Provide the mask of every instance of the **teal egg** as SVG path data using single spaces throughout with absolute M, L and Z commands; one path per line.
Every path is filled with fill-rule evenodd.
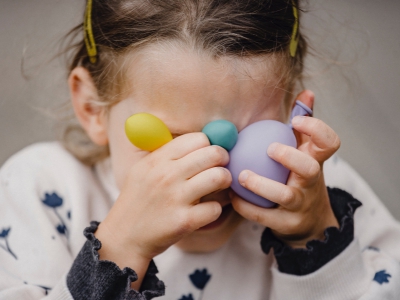
M 209 123 L 203 128 L 202 132 L 207 135 L 211 145 L 217 145 L 222 147 L 229 151 L 234 147 L 237 141 L 238 137 L 238 132 L 236 126 L 232 123 L 228 121 L 224 120 L 217 120 Z

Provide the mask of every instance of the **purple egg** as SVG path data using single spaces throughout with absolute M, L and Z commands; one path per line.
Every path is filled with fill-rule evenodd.
M 264 120 L 252 124 L 245 128 L 239 133 L 237 142 L 235 146 L 230 152 L 230 161 L 227 167 L 231 171 L 233 182 L 232 180 L 231 188 L 244 199 L 256 205 L 266 208 L 276 206 L 274 203 L 254 193 L 240 185 L 238 181 L 238 177 L 241 171 L 246 170 L 250 170 L 260 175 L 285 184 L 287 181 L 290 171 L 280 164 L 270 158 L 267 154 L 267 150 L 270 144 L 276 142 L 290 146 L 295 147 L 297 146 L 296 138 L 291 128 L 287 124 L 272 120 Z

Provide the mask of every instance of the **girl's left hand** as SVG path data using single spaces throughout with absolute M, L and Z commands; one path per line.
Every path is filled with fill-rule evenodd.
M 324 232 L 327 227 L 340 227 L 332 210 L 324 180 L 323 171 L 323 163 L 339 149 L 340 145 L 339 137 L 330 127 L 320 120 L 312 117 L 295 117 L 292 122 L 293 128 L 297 131 L 298 149 L 277 143 L 271 144 L 268 150 L 268 155 L 273 159 L 283 165 L 291 171 L 286 185 L 258 175 L 248 170 L 242 171 L 239 177 L 239 181 L 243 186 L 257 194 L 278 204 L 277 208 L 262 208 L 254 205 L 244 200 L 233 192 L 231 196 L 233 206 L 237 212 L 247 219 L 254 221 L 270 228 L 275 236 L 291 247 L 298 248 L 304 248 L 307 242 L 314 239 L 325 239 Z M 298 99 L 312 107 L 313 101 L 313 92 L 306 91 L 299 95 Z M 302 101 L 304 97 L 306 101 Z

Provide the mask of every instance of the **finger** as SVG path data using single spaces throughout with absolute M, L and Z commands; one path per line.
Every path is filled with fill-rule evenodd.
M 308 150 L 313 157 L 320 163 L 324 161 L 334 154 L 338 150 L 340 146 L 340 140 L 338 136 L 335 131 L 322 121 L 318 119 L 311 117 L 295 117 L 292 121 L 293 127 L 298 131 L 310 137 L 310 140 L 308 144 Z
M 300 92 L 295 99 L 298 100 L 308 107 L 312 110 L 313 110 L 313 108 L 315 97 L 314 93 L 310 90 L 305 90 L 301 92 Z M 292 108 L 296 105 L 295 101 Z
M 295 148 L 285 145 L 278 143 L 274 143 L 269 146 L 267 152 L 270 157 L 280 163 L 285 167 L 298 175 L 302 178 L 308 181 L 312 181 L 318 178 L 321 170 L 320 164 L 313 158 L 309 155 Z
M 232 198 L 232 205 L 237 213 L 238 213 L 247 219 L 263 225 L 283 234 L 291 234 L 298 226 L 301 220 L 297 218 L 297 214 L 294 214 L 279 208 L 263 208 L 252 204 L 244 200 L 235 194 Z
M 210 201 L 206 202 L 199 203 L 193 206 L 189 211 L 190 226 L 192 226 L 192 229 L 195 230 L 208 224 L 214 221 L 221 215 L 222 209 L 221 205 L 216 201 Z
M 301 203 L 298 199 L 297 194 L 294 189 L 289 186 L 267 178 L 259 175 L 255 173 L 248 170 L 244 170 L 239 175 L 239 183 L 244 187 L 248 189 L 256 194 L 269 200 L 280 205 L 285 208 L 289 210 L 295 210 L 299 208 Z
M 229 155 L 227 151 L 223 148 L 218 146 L 208 146 L 196 150 L 188 154 L 175 162 L 179 163 L 177 167 L 178 167 L 182 175 L 183 176 L 188 179 L 201 172 L 207 169 L 218 166 L 224 166 L 228 164 L 229 160 Z
M 190 133 L 179 136 L 174 139 L 160 148 L 154 151 L 155 155 L 166 157 L 173 160 L 181 158 L 194 151 L 201 148 L 205 147 L 210 146 L 209 140 L 205 134 L 200 132 L 196 132 L 194 133 Z
M 216 191 L 228 188 L 231 185 L 232 179 L 231 173 L 225 168 L 221 167 L 215 167 L 206 170 L 196 175 L 185 182 L 184 187 L 183 193 L 190 196 L 191 201 L 198 201 L 202 197 L 212 193 Z
M 314 100 L 315 100 L 315 96 L 313 92 L 309 90 L 305 90 L 301 92 L 300 92 L 295 99 L 301 102 L 312 110 L 313 110 Z M 294 133 L 296 137 L 297 143 L 299 145 L 301 145 L 305 143 L 309 140 L 309 137 L 305 135 L 300 133 L 296 130 L 294 130 Z M 292 110 L 294 108 L 296 104 L 296 100 L 293 104 Z

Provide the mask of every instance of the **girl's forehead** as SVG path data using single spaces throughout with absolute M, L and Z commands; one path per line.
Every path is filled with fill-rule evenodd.
M 264 71 L 273 67 L 281 56 L 277 53 L 273 53 L 266 55 L 262 55 L 244 56 L 242 57 L 230 55 L 222 56 L 213 56 L 207 51 L 195 48 L 191 46 L 171 41 L 170 43 L 152 44 L 144 47 L 134 55 L 146 64 L 150 63 L 167 66 L 169 65 L 176 66 L 177 64 L 183 67 L 190 62 L 190 66 L 203 65 L 209 66 L 210 64 L 213 68 L 233 71 L 237 71 L 245 69 L 254 73 L 255 70 Z
M 150 86 L 154 89 L 164 89 L 174 87 L 186 87 L 190 86 L 204 89 L 204 85 L 217 84 L 224 88 L 226 85 L 236 86 L 239 81 L 241 88 L 258 86 L 258 90 L 266 90 L 278 86 L 285 85 L 284 68 L 282 66 L 283 57 L 275 53 L 268 55 L 243 57 L 227 56 L 213 57 L 206 52 L 191 47 L 187 45 L 182 45 L 177 42 L 160 43 L 152 44 L 132 53 L 126 61 L 126 77 L 131 93 L 141 90 Z
M 228 119 L 240 127 L 256 119 L 277 119 L 282 118 L 282 104 L 285 94 L 282 77 L 277 70 L 277 58 L 273 56 L 245 58 L 223 57 L 215 58 L 201 52 L 192 50 L 168 46 L 155 49 L 146 49 L 135 54 L 129 62 L 125 85 L 127 89 L 130 113 L 145 112 L 153 113 L 174 127 L 174 131 L 185 133 L 185 131 L 196 131 L 210 121 L 217 119 Z M 175 122 L 184 126 L 175 126 Z

